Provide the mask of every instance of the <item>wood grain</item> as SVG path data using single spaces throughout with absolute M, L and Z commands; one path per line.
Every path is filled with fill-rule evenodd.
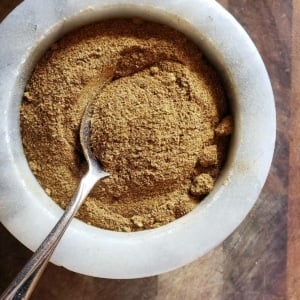
M 0 7 L 0 23 L 12 9 L 22 2 L 22 0 L 11 0 L 9 1 L 5 0 L 3 1 L 1 0 Z
M 229 0 L 220 0 L 216 1 L 219 2 L 224 8 L 228 8 L 228 4 Z
M 31 299 L 113 299 L 177 300 L 186 299 L 214 299 L 233 299 L 296 300 L 300 299 L 300 219 L 300 187 L 298 180 L 300 173 L 300 108 L 300 0 L 219 0 L 218 2 L 229 10 L 244 27 L 253 39 L 265 62 L 271 79 L 276 101 L 277 117 L 277 138 L 274 158 L 269 176 L 263 191 L 254 208 L 239 228 L 221 245 L 203 257 L 189 265 L 169 273 L 154 277 L 132 280 L 112 280 L 87 277 L 50 264 Z M 30 252 L 8 233 L 4 227 L 0 225 L 0 293 L 30 256 Z M 0 20 L 20 1 L 0 0 Z
M 299 199 L 300 195 L 300 186 L 299 182 L 300 172 L 300 156 L 299 152 L 300 148 L 300 69 L 300 1 L 294 1 L 293 12 L 293 23 L 292 46 L 292 86 L 290 123 L 289 138 L 290 143 L 289 172 L 289 202 L 288 225 L 288 244 L 287 279 L 287 299 L 296 300 L 300 299 L 300 203 Z
M 289 142 L 286 134 L 290 111 L 290 48 L 292 1 L 263 1 L 259 0 L 249 1 L 244 1 L 241 7 L 241 0 L 229 0 L 228 8 L 250 34 L 263 58 L 271 78 L 275 97 L 277 113 L 277 138 L 275 154 L 269 178 L 259 199 L 249 216 L 232 236 L 224 242 L 225 260 L 224 286 L 226 291 L 225 299 L 286 299 L 286 267 L 287 221 L 288 189 L 288 166 Z

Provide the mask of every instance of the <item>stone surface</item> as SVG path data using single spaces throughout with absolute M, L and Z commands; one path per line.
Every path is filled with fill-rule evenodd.
M 200 259 L 178 270 L 154 277 L 132 280 L 116 280 L 98 279 L 77 274 L 53 265 L 49 265 L 34 294 L 32 299 L 143 299 L 169 299 L 173 300 L 186 299 L 288 299 L 295 300 L 300 299 L 300 228 L 299 177 L 300 163 L 298 150 L 300 146 L 299 112 L 300 48 L 300 3 L 296 0 L 251 0 L 219 0 L 243 25 L 254 40 L 264 59 L 271 77 L 277 106 L 278 129 L 275 155 L 267 183 L 257 204 L 243 223 L 223 244 Z M 1 226 L 0 231 L 0 293 L 30 256 L 30 251 L 23 246 Z M 16 1 L 2 0 L 0 6 L 1 18 L 12 7 Z
M 1 23 L 0 32 L 0 44 L 6 44 L 0 50 L 0 103 L 3 113 L 0 119 L 0 165 L 5 172 L 0 172 L 0 219 L 8 230 L 20 241 L 30 249 L 35 250 L 50 231 L 63 212 L 43 190 L 30 170 L 22 149 L 19 124 L 19 106 L 26 82 L 35 63 L 49 45 L 76 25 L 110 16 L 115 16 L 115 12 L 133 14 L 142 18 L 151 15 L 159 20 L 184 32 L 200 46 L 204 54 L 219 68 L 226 80 L 232 103 L 235 126 L 229 157 L 211 193 L 189 214 L 171 223 L 153 230 L 143 231 L 129 234 L 102 230 L 83 223 L 75 218 L 68 227 L 51 258 L 51 262 L 82 274 L 104 278 L 124 279 L 145 277 L 166 272 L 187 264 L 200 257 L 221 243 L 239 226 L 255 203 L 268 174 L 273 154 L 276 128 L 273 92 L 265 67 L 257 50 L 247 34 L 230 14 L 214 1 L 196 0 L 172 2 L 162 2 L 155 0 L 144 0 L 142 7 L 140 0 L 88 0 L 84 1 L 74 0 L 63 3 L 47 0 L 41 5 L 33 0 L 27 0 L 14 10 L 12 14 Z M 196 13 L 194 9 L 197 5 L 201 5 L 201 10 Z

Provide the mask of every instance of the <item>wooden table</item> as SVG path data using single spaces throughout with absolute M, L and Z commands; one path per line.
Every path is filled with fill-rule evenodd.
M 239 21 L 245 28 L 253 39 L 262 55 L 270 74 L 275 94 L 277 110 L 277 141 L 274 159 L 268 180 L 256 205 L 242 225 L 220 246 L 191 264 L 172 272 L 158 276 L 143 279 L 129 280 L 111 280 L 88 277 L 74 273 L 50 264 L 31 299 L 106 299 L 110 300 L 121 299 L 168 300 L 195 299 L 265 299 L 276 300 L 283 299 L 300 300 L 300 185 L 298 178 L 300 174 L 300 25 L 300 0 L 219 0 Z M 0 224 L 0 292 L 4 289 L 30 256 L 31 252 L 23 246 Z M 20 1 L 0 0 L 0 20 Z

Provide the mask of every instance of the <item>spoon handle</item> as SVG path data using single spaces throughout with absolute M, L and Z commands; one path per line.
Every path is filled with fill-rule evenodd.
M 101 174 L 97 174 L 90 169 L 81 180 L 77 189 L 70 203 L 67 207 L 64 213 L 52 230 L 47 236 L 31 258 L 0 297 L 1 300 L 20 299 L 28 299 L 30 296 L 39 279 L 43 273 L 47 264 L 57 245 L 72 219 L 80 207 L 91 190 L 97 182 L 100 179 L 107 176 L 105 173 Z

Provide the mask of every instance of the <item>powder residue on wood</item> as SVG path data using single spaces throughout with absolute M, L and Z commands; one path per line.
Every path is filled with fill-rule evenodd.
M 36 67 L 27 85 L 21 108 L 21 127 L 24 149 L 30 167 L 47 194 L 63 208 L 67 205 L 86 169 L 86 163 L 83 157 L 79 140 L 79 127 L 87 101 L 94 97 L 94 113 L 92 119 L 91 146 L 96 157 L 111 175 L 98 183 L 79 211 L 78 217 L 88 223 L 106 229 L 121 231 L 133 231 L 158 227 L 179 218 L 192 210 L 212 188 L 226 158 L 229 136 L 233 129 L 232 119 L 228 114 L 228 104 L 220 78 L 207 62 L 197 47 L 182 34 L 166 26 L 138 20 L 121 19 L 104 21 L 100 23 L 86 26 L 65 36 L 48 50 Z M 113 79 L 101 87 L 101 74 L 110 68 L 114 70 Z

